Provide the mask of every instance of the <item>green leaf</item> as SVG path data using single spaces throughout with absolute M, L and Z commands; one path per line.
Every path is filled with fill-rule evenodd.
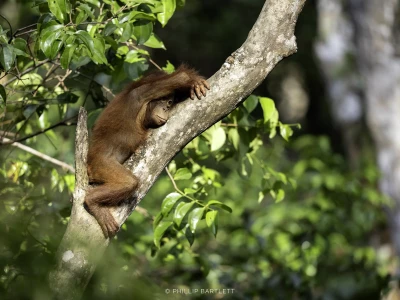
M 29 105 L 25 106 L 25 108 L 23 112 L 24 117 L 27 119 L 29 119 L 31 117 L 38 107 L 38 105 Z
M 0 84 L 0 99 L 3 104 L 6 104 L 7 96 L 4 86 Z
M 89 3 L 97 7 L 100 7 L 101 6 L 101 2 L 98 0 L 86 0 L 85 2 Z M 116 1 L 111 1 L 114 2 Z
M 62 55 L 61 54 L 60 62 L 63 69 L 68 69 L 76 48 L 77 46 L 74 44 L 68 44 L 65 48 Z
M 169 194 L 168 194 L 163 201 L 161 211 L 164 216 L 168 215 L 171 210 L 177 201 L 182 197 L 179 193 L 174 192 Z
M 128 63 L 124 63 L 123 68 L 125 72 L 129 77 L 130 79 L 134 80 L 138 78 L 143 75 L 143 73 L 147 70 L 149 66 L 146 62 L 147 61 L 141 61 L 132 64 Z
M 240 149 L 239 148 L 240 137 L 237 129 L 235 128 L 230 128 L 228 132 L 228 137 L 231 142 L 236 150 Z
M 257 96 L 253 95 L 250 95 L 244 102 L 243 104 L 249 114 L 250 113 L 257 107 L 259 101 Z
M 140 56 L 138 51 L 136 50 L 131 50 L 126 54 L 125 61 L 129 63 L 134 63 L 142 61 L 145 61 L 145 58 L 141 57 Z
M 55 48 L 53 48 L 53 45 L 56 40 L 60 37 L 62 31 L 60 30 L 56 30 L 52 31 L 46 30 L 47 31 L 42 31 L 44 32 L 40 39 L 40 47 L 44 54 L 49 58 L 54 58 L 57 53 L 54 53 Z
M 83 11 L 89 16 L 93 19 L 95 18 L 94 14 L 93 14 L 92 10 L 89 5 L 85 4 L 83 4 L 81 3 L 77 9 L 79 11 Z
M 118 26 L 112 23 L 107 23 L 105 27 L 103 32 L 104 36 L 108 36 L 112 34 L 118 27 Z
M 65 15 L 67 11 L 67 5 L 66 0 L 47 0 L 49 8 L 51 12 L 59 21 L 63 23 L 65 19 Z
M 137 20 L 141 19 L 145 20 L 154 21 L 157 19 L 154 15 L 155 14 L 150 14 L 138 11 L 131 11 L 129 15 L 129 20 Z
M 239 175 L 242 177 L 247 177 L 251 175 L 252 171 L 252 167 L 251 158 L 247 152 L 246 155 L 242 157 L 241 162 Z
M 132 32 L 132 25 L 129 23 L 125 23 L 121 26 L 122 32 L 122 34 L 120 40 L 119 38 L 119 42 L 125 42 L 129 39 L 131 38 Z
M 85 11 L 81 10 L 76 17 L 75 21 L 76 25 L 78 25 L 85 21 L 88 17 L 88 15 Z
M 280 131 L 280 135 L 287 141 L 289 141 L 289 138 L 293 135 L 293 131 L 290 126 L 280 123 L 279 125 Z
M 153 23 L 149 21 L 141 20 L 142 21 L 135 22 L 133 26 L 133 33 L 137 40 L 138 45 L 144 44 L 150 37 L 152 32 L 153 32 Z
M 153 33 L 150 37 L 144 44 L 146 46 L 152 48 L 158 49 L 162 49 L 166 50 L 166 48 L 164 44 L 161 40 L 157 35 Z
M 180 202 L 175 210 L 174 217 L 174 222 L 179 226 L 180 226 L 182 221 L 186 215 L 192 207 L 193 206 L 195 202 L 188 202 L 190 203 Z
M 163 216 L 161 212 L 159 212 L 156 216 L 153 222 L 153 230 L 155 230 L 155 229 L 161 221 L 163 218 Z
M 92 56 L 94 55 L 95 51 L 94 42 L 92 38 L 87 31 L 81 30 L 80 30 L 75 33 L 75 34 L 79 40 L 83 43 L 90 52 Z
M 14 49 L 11 45 L 7 44 L 1 44 L 0 47 L 0 62 L 3 67 L 5 71 L 7 71 L 11 69 L 13 65 L 15 60 L 15 56 Z
M 211 146 L 211 151 L 215 151 L 221 148 L 224 144 L 226 140 L 226 135 L 224 130 L 220 127 L 220 123 L 218 123 L 213 126 L 203 133 L 203 136 L 210 142 Z
M 158 22 L 159 21 L 162 25 L 163 27 L 167 24 L 169 20 L 172 16 L 175 11 L 176 7 L 176 0 L 161 0 L 162 6 L 162 12 L 157 15 Z
M 206 214 L 206 218 L 205 216 L 207 226 L 211 228 L 214 235 L 216 237 L 218 229 L 218 223 L 217 225 L 218 219 L 218 211 L 214 210 L 210 211 L 209 210 Z
M 175 70 L 175 69 L 174 65 L 167 60 L 167 65 L 161 69 L 164 69 L 162 70 L 169 74 L 173 73 Z
M 179 168 L 174 175 L 174 180 L 186 180 L 191 178 L 192 176 L 192 174 L 189 169 L 185 168 Z
M 209 202 L 208 200 L 207 206 L 210 207 L 208 206 L 213 206 L 213 205 L 221 208 L 229 212 L 230 213 L 232 213 L 232 209 L 227 205 L 219 201 L 215 200 L 210 200 Z
M 226 135 L 224 130 L 220 127 L 213 132 L 211 143 L 211 151 L 215 151 L 221 148 L 224 144 L 226 140 Z
M 203 207 L 199 207 L 201 208 L 196 208 L 190 213 L 188 218 L 189 220 L 189 225 L 192 232 L 193 233 L 195 232 L 198 222 L 200 221 L 203 215 L 205 208 Z
M 278 189 L 278 191 L 276 192 L 272 190 L 270 192 L 271 196 L 274 198 L 276 203 L 281 202 L 285 197 L 285 193 L 283 189 Z
M 30 57 L 30 55 L 26 52 L 27 50 L 27 44 L 26 40 L 25 40 L 21 38 L 17 38 L 13 41 L 14 51 L 16 54 L 17 55 L 25 56 L 26 57 Z
M 269 98 L 263 97 L 259 97 L 259 100 L 262 107 L 264 118 L 264 123 L 267 123 L 273 116 L 276 111 L 275 104 L 273 100 Z
M 76 103 L 80 97 L 70 92 L 66 92 L 57 96 L 57 101 L 61 104 Z
M 64 43 L 62 41 L 58 40 L 54 41 L 54 42 L 51 47 L 50 54 L 50 58 L 53 59 L 54 59 L 61 49 Z
M 185 235 L 191 247 L 195 239 L 195 237 L 192 231 L 191 231 L 189 226 L 187 226 L 185 230 Z
M 165 222 L 160 222 L 158 226 L 155 228 L 154 233 L 154 243 L 158 249 L 159 247 L 160 249 L 160 243 L 161 239 L 166 231 L 173 223 L 172 221 L 163 221 Z
M 93 61 L 98 64 L 106 64 L 108 63 L 107 59 L 105 55 L 105 42 L 103 38 L 99 37 L 100 38 L 95 38 L 93 39 L 94 43 L 94 48 Z

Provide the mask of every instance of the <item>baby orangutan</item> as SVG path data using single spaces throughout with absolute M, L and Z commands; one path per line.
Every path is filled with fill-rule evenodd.
M 96 184 L 93 189 L 89 190 L 84 201 L 88 210 L 97 220 L 106 238 L 114 236 L 119 229 L 119 225 L 112 216 L 109 208 L 117 205 L 132 196 L 138 185 L 138 179 L 122 165 L 146 139 L 150 129 L 159 127 L 165 124 L 169 117 L 169 113 L 178 95 L 184 99 L 190 96 L 193 100 L 196 95 L 198 99 L 206 95 L 206 89 L 209 89 L 209 83 L 195 71 L 185 66 L 181 66 L 172 75 L 161 71 L 146 76 L 140 80 L 131 84 L 111 101 L 100 116 L 93 129 L 89 147 L 87 163 L 90 183 Z

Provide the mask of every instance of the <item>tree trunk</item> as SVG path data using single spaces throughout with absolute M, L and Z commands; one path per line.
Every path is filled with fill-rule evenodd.
M 358 135 L 353 133 L 355 128 L 359 128 L 363 112 L 362 106 L 365 105 L 366 120 L 376 146 L 377 162 L 382 175 L 380 182 L 381 191 L 394 199 L 394 206 L 386 208 L 393 244 L 398 256 L 400 256 L 400 125 L 400 6 L 399 0 L 349 0 L 345 8 L 345 2 L 332 0 L 319 0 L 318 4 L 319 30 L 320 40 L 316 46 L 316 51 L 326 78 L 327 86 L 330 97 L 333 117 L 344 133 L 346 148 L 350 150 L 353 154 L 357 152 L 356 139 Z M 349 57 L 355 58 L 356 66 Z M 355 158 L 350 152 L 350 160 Z
M 355 32 L 353 24 L 343 1 L 331 0 L 318 0 L 317 8 L 318 16 L 318 41 L 315 46 L 316 54 L 320 62 L 320 66 L 324 75 L 332 114 L 335 125 L 341 132 L 347 156 L 351 166 L 355 167 L 358 165 L 360 145 L 358 139 L 362 130 L 363 104 L 360 83 L 360 78 L 355 59 L 356 55 Z
M 113 216 L 120 224 L 124 222 L 147 192 L 169 161 L 191 140 L 235 109 L 265 78 L 268 74 L 281 59 L 295 52 L 297 48 L 294 33 L 295 25 L 299 14 L 304 6 L 305 0 L 267 0 L 256 22 L 243 45 L 228 58 L 219 71 L 208 80 L 211 88 L 206 97 L 199 101 L 186 101 L 178 105 L 171 114 L 172 115 L 166 124 L 153 132 L 139 153 L 130 158 L 126 165 L 141 181 L 134 198 L 127 201 L 114 210 Z M 59 247 L 56 268 L 50 275 L 50 286 L 56 298 L 61 299 L 76 299 L 80 298 L 95 269 L 97 263 L 110 241 L 104 239 L 102 232 L 95 219 L 84 210 L 83 205 L 87 185 L 86 162 L 87 144 L 86 113 L 81 110 L 77 128 L 76 149 L 76 186 L 71 217 L 65 234 Z
M 400 256 L 400 116 L 400 58 L 399 54 L 400 45 L 398 37 L 400 21 L 400 0 L 351 0 L 351 11 L 356 29 L 357 43 L 357 56 L 361 73 L 364 79 L 364 90 L 367 108 L 367 122 L 375 142 L 378 163 L 381 173 L 380 188 L 382 192 L 390 196 L 394 201 L 394 205 L 387 210 L 392 239 L 397 255 Z

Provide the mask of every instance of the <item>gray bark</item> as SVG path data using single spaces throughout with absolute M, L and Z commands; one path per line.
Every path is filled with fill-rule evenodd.
M 212 88 L 206 97 L 200 101 L 185 101 L 176 107 L 166 125 L 154 131 L 140 152 L 131 157 L 126 165 L 141 181 L 134 198 L 127 201 L 114 210 L 114 217 L 120 224 L 124 222 L 147 192 L 169 161 L 190 141 L 233 110 L 258 86 L 281 59 L 295 52 L 297 48 L 294 33 L 295 25 L 299 14 L 304 6 L 305 0 L 267 0 L 256 22 L 243 45 L 230 56 L 219 70 L 208 80 Z M 95 219 L 84 210 L 83 205 L 87 184 L 86 168 L 87 138 L 85 119 L 86 114 L 82 111 L 77 129 L 76 164 L 76 186 L 71 217 L 65 234 L 59 248 L 56 268 L 50 275 L 50 286 L 57 299 L 75 299 L 80 298 L 95 269 L 97 263 L 110 241 L 104 239 L 102 232 Z
M 316 51 L 326 78 L 328 90 L 331 100 L 333 115 L 335 120 L 345 133 L 345 142 L 350 149 L 355 149 L 357 133 L 354 132 L 354 125 L 359 121 L 365 112 L 368 126 L 376 145 L 377 162 L 381 173 L 380 190 L 394 200 L 394 206 L 386 208 L 393 244 L 398 256 L 400 256 L 400 122 L 399 114 L 400 110 L 400 4 L 400 0 L 350 0 L 346 1 L 326 0 L 319 0 L 318 10 L 320 39 L 316 46 Z M 348 57 L 355 57 L 356 66 L 349 61 Z M 347 9 L 343 8 L 347 2 Z M 364 113 L 361 106 L 365 106 Z
M 345 8 L 344 1 L 330 0 L 318 0 L 317 6 L 318 18 L 318 40 L 315 47 L 316 54 L 320 62 L 320 66 L 324 75 L 331 109 L 334 122 L 341 132 L 344 140 L 347 154 L 352 166 L 356 165 L 359 157 L 357 141 L 361 128 L 360 124 L 364 113 L 360 82 L 360 78 L 356 62 L 356 55 L 355 32 L 353 24 L 349 15 Z
M 400 59 L 398 51 L 400 46 L 398 36 L 400 20 L 400 0 L 351 0 L 351 9 L 357 32 L 357 46 L 359 67 L 364 79 L 365 87 L 364 91 L 367 105 L 367 122 L 375 142 L 377 155 L 377 160 L 381 173 L 380 190 L 394 199 L 394 206 L 387 208 L 389 222 L 391 229 L 392 240 L 398 256 L 400 256 L 400 127 Z

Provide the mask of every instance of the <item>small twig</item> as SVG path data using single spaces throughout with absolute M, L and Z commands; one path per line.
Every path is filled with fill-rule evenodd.
M 44 84 L 49 78 L 60 66 L 54 65 L 52 65 L 48 71 L 43 79 L 42 78 L 42 83 L 38 85 L 35 89 L 31 94 L 34 96 L 36 96 L 37 92 L 41 86 L 45 85 Z
M 22 31 L 29 28 L 37 25 L 37 23 L 36 23 L 29 25 L 18 29 L 16 30 L 13 36 L 16 37 L 19 35 L 22 35 L 36 30 L 37 29 L 26 31 L 28 32 L 24 32 L 20 33 Z
M 60 166 L 65 169 L 73 173 L 75 173 L 75 169 L 71 166 L 66 163 L 51 157 L 25 145 L 21 144 L 17 142 L 14 142 L 9 145 L 16 147 L 41 158 L 54 164 Z M 6 142 L 12 142 L 12 140 L 3 137 L 2 140 Z
M 27 34 L 37 31 L 37 29 L 32 29 L 25 32 L 22 32 L 14 35 L 14 37 L 17 37 Z
M 69 121 L 76 118 L 78 116 L 76 115 L 75 115 L 71 117 L 52 125 L 42 130 L 23 137 L 16 140 L 10 140 L 9 142 L 5 142 L 0 140 L 0 145 L 3 144 L 3 145 L 15 143 L 13 142 L 21 142 L 36 136 L 44 133 L 59 126 L 67 126 L 74 125 L 76 124 L 71 122 L 67 122 Z
M 75 73 L 83 77 L 92 81 L 93 81 L 93 78 L 81 72 L 76 70 L 71 70 Z M 115 97 L 115 95 L 110 89 L 103 85 L 97 82 L 95 83 L 98 84 L 100 86 L 110 94 L 114 97 Z M 51 63 L 55 64 L 56 65 L 60 66 L 60 64 L 56 62 L 52 61 Z
M 12 132 L 4 131 L 0 130 L 0 135 L 7 136 L 15 138 L 16 134 Z
M 137 206 L 136 205 L 135 211 L 147 218 L 152 219 L 150 220 L 154 220 L 154 217 L 145 209 L 141 207 Z
M 167 167 L 165 167 L 165 170 L 171 181 L 176 191 L 184 197 L 190 200 L 195 202 L 199 205 L 201 206 L 205 206 L 204 204 L 197 200 L 189 196 L 179 189 L 176 184 L 175 180 L 174 180 L 172 175 L 169 171 Z
M 103 85 L 102 84 L 102 88 L 111 95 L 113 96 L 111 97 L 115 97 L 115 96 L 114 92 L 113 94 L 111 90 Z
M 1 13 L 0 16 L 2 18 L 7 22 L 10 29 L 10 38 L 8 42 L 8 43 L 12 43 L 11 42 L 13 38 L 13 32 L 12 27 L 10 23 L 6 17 L 4 17 Z
M 125 42 L 125 43 L 129 48 L 129 46 L 136 50 L 141 50 L 141 49 L 132 43 L 130 42 Z M 162 68 L 155 62 L 151 59 L 150 54 L 148 60 L 149 58 L 149 60 L 157 69 L 162 70 Z
M 165 167 L 165 170 L 171 181 L 176 191 L 177 191 L 182 194 L 184 194 L 177 186 L 175 180 L 174 180 L 172 175 L 169 171 L 167 167 Z
M 66 88 L 64 82 L 67 77 L 72 73 L 72 70 L 67 70 L 64 76 L 56 76 L 56 78 L 60 81 L 55 85 L 54 89 L 55 89 L 61 85 L 64 87 L 64 91 Z
M 29 73 L 35 69 L 51 61 L 49 60 L 51 59 L 47 59 L 32 67 L 27 69 L 20 74 L 20 76 L 22 76 Z M 5 83 L 4 82 L 3 86 L 6 86 L 18 79 L 21 79 L 17 77 L 15 77 L 9 80 Z
M 240 127 L 236 124 L 232 123 L 221 123 L 221 126 L 230 127 Z

